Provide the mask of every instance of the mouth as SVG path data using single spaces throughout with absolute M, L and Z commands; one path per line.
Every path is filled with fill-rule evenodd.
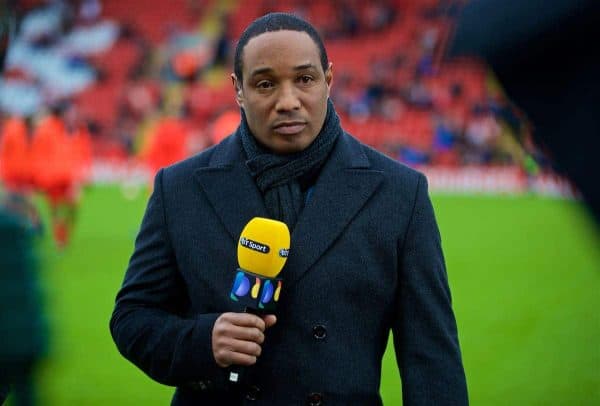
M 293 135 L 301 132 L 305 128 L 307 124 L 305 122 L 297 121 L 290 121 L 288 122 L 282 122 L 278 123 L 273 127 L 274 131 L 278 134 L 285 135 Z

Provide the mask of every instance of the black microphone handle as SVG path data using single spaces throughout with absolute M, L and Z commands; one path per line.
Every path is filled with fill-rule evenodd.
M 260 317 L 269 314 L 273 314 L 277 306 L 279 299 L 279 293 L 282 287 L 283 282 L 281 278 L 263 276 L 238 268 L 232 289 L 230 293 L 230 298 L 236 302 L 239 307 L 244 306 L 244 312 L 256 315 Z M 227 379 L 230 384 L 238 385 L 243 382 L 246 367 L 239 365 L 231 365 L 227 370 Z M 253 291 L 256 287 L 258 287 L 258 291 Z
M 238 385 L 244 382 L 244 378 L 246 369 L 246 367 L 242 365 L 231 365 L 227 371 L 227 379 L 230 384 Z M 250 307 L 246 307 L 244 312 L 249 314 L 253 314 L 259 316 L 266 314 L 263 310 L 257 309 Z

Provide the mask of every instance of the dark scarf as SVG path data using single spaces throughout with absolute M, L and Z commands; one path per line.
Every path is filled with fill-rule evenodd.
M 334 146 L 338 137 L 342 132 L 338 116 L 332 103 L 328 98 L 327 105 L 327 112 L 323 127 L 315 139 L 305 150 L 289 155 L 276 155 L 268 151 L 257 143 L 248 126 L 243 109 L 241 123 L 237 131 L 241 139 L 247 158 L 246 164 L 255 180 L 257 185 L 263 196 L 267 210 L 270 216 L 287 224 L 291 231 L 294 227 L 304 204 L 304 193 L 306 189 L 315 179 Z

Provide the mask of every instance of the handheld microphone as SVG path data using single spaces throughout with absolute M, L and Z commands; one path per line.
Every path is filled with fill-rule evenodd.
M 230 294 L 232 300 L 245 306 L 245 312 L 260 315 L 273 311 L 278 303 L 283 282 L 281 278 L 277 278 L 285 263 L 289 254 L 290 242 L 290 231 L 285 223 L 267 218 L 255 217 L 248 222 L 240 236 L 237 249 L 237 254 L 239 267 L 236 274 Z M 230 368 L 228 379 L 231 383 L 240 383 L 243 367 L 237 366 Z
M 277 276 L 285 264 L 289 253 L 290 241 L 290 234 L 286 223 L 266 218 L 255 217 L 245 226 L 240 236 L 237 251 L 239 265 L 230 295 L 231 299 L 245 306 L 247 312 L 255 314 L 262 314 L 274 309 L 278 301 L 282 285 L 282 279 Z

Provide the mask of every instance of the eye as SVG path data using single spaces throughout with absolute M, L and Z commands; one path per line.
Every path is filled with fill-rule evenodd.
M 303 84 L 310 84 L 314 80 L 312 76 L 308 75 L 303 75 L 299 77 L 298 80 L 300 82 Z
M 262 89 L 270 89 L 272 86 L 273 88 L 273 83 L 271 81 L 265 80 L 261 80 L 263 81 L 259 81 L 256 85 L 257 88 Z

